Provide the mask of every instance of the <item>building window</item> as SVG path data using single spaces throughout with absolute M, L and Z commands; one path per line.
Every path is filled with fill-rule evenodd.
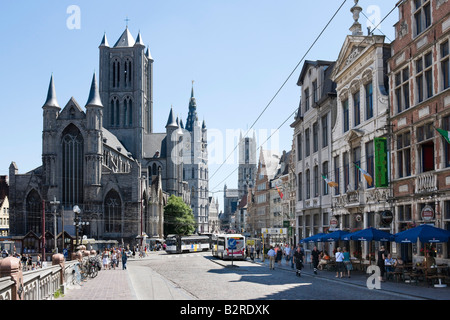
M 71 124 L 63 131 L 62 142 L 62 170 L 63 186 L 62 190 L 63 194 L 63 204 L 72 206 L 78 204 L 78 205 L 83 203 L 83 190 L 84 184 L 83 180 L 84 148 L 84 143 L 82 135 L 78 128 Z
M 409 98 L 409 68 L 407 67 L 395 74 L 395 96 L 397 107 L 397 112 L 399 113 L 409 108 L 410 107 Z
M 314 196 L 317 197 L 319 196 L 319 173 L 318 166 L 314 166 Z
M 397 135 L 397 169 L 398 175 L 397 173 L 398 178 L 406 177 L 411 175 L 411 137 L 410 132 L 407 132 Z
M 371 177 L 374 177 L 374 146 L 373 141 L 371 141 L 365 144 L 366 151 L 367 168 L 366 170 L 368 174 L 370 174 Z M 369 188 L 373 187 L 373 182 L 372 180 L 372 184 L 367 186 Z
M 366 113 L 366 117 L 365 119 L 367 120 L 373 117 L 373 85 L 371 81 L 370 83 L 369 83 L 365 85 L 365 101 Z
M 349 156 L 348 152 L 345 152 L 343 155 L 343 161 L 344 179 L 344 190 L 345 192 L 348 188 L 349 184 Z
M 412 216 L 411 205 L 402 205 L 397 207 L 398 209 L 398 217 L 399 221 L 410 221 L 412 220 Z
M 110 190 L 105 198 L 104 206 L 105 232 L 110 233 L 117 233 L 121 232 L 121 226 L 122 222 L 121 215 L 121 201 L 119 195 L 115 190 Z
M 110 125 L 113 126 L 118 126 L 119 124 L 120 118 L 119 101 L 117 97 L 113 97 L 110 102 Z
M 441 57 L 441 67 L 442 77 L 441 75 L 442 83 L 442 89 L 444 90 L 450 87 L 449 80 L 450 76 L 449 57 L 449 41 L 447 41 L 440 45 Z
M 318 134 L 319 136 L 318 129 L 318 124 L 317 122 L 313 124 L 313 152 L 317 152 L 318 150 Z
M 310 105 L 309 88 L 307 88 L 304 90 L 305 104 L 305 108 L 304 112 L 306 113 L 309 109 Z
M 361 167 L 361 148 L 359 147 L 355 147 L 353 150 L 353 162 L 360 167 Z M 357 190 L 359 185 L 359 183 L 361 180 L 361 174 L 359 169 L 355 166 L 353 166 L 354 168 L 354 189 Z
M 342 102 L 343 110 L 343 131 L 344 133 L 348 131 L 349 129 L 349 108 L 348 99 L 346 99 L 346 100 Z
M 328 161 L 324 161 L 322 165 L 322 175 L 326 177 L 328 177 L 330 176 L 328 170 Z M 328 195 L 329 191 L 328 189 L 328 185 L 325 180 L 326 179 L 322 179 L 323 183 L 322 182 L 323 190 L 323 195 Z
M 419 157 L 420 157 L 418 165 L 418 172 L 420 173 L 424 172 L 433 171 L 435 167 L 434 162 L 435 157 L 434 152 L 434 140 L 433 142 L 434 135 L 434 131 L 433 127 L 431 123 L 422 126 L 417 128 L 416 134 L 417 138 L 417 145 Z
M 305 155 L 307 158 L 310 154 L 310 130 L 308 127 L 305 131 Z
M 358 126 L 360 123 L 360 114 L 361 116 L 360 107 L 360 90 L 353 95 L 353 107 L 354 115 L 353 113 L 354 119 L 354 127 Z
M 431 24 L 431 0 L 414 0 L 413 14 L 414 18 L 415 30 L 415 36 L 419 35 L 421 33 L 428 28 Z
M 26 199 L 26 228 L 25 233 L 32 231 L 37 234 L 42 234 L 42 201 L 37 191 L 34 188 L 28 195 Z
M 334 188 L 335 190 L 335 195 L 339 195 L 340 193 L 340 181 L 339 168 L 340 170 L 339 161 L 339 156 L 337 156 L 333 158 L 334 164 L 334 180 L 337 184 L 338 182 L 338 186 Z
M 127 96 L 125 100 L 124 101 L 124 126 L 132 126 L 132 120 L 133 108 L 133 104 L 131 98 Z
M 311 195 L 311 183 L 310 170 L 308 170 L 310 169 L 306 170 L 306 199 L 310 199 Z
M 322 117 L 322 148 L 328 146 L 328 116 L 326 115 Z
M 450 167 L 450 143 L 448 143 L 442 136 L 441 142 L 443 146 L 444 152 L 445 161 L 444 164 L 445 167 Z M 444 130 L 449 131 L 450 131 L 450 116 L 445 116 L 447 117 L 443 117 L 442 122 L 442 126 Z
M 432 65 L 432 54 L 433 53 L 429 52 L 422 57 L 416 60 L 416 76 L 417 98 L 417 103 L 421 102 L 425 99 L 432 97 L 433 93 Z
M 312 82 L 313 90 L 313 103 L 316 103 L 318 100 L 318 93 L 317 80 L 316 80 Z
M 302 160 L 302 135 L 300 134 L 298 135 L 297 136 L 297 147 L 298 161 Z
M 303 200 L 302 195 L 303 190 L 303 186 L 302 173 L 299 173 L 298 176 L 298 199 L 299 201 Z

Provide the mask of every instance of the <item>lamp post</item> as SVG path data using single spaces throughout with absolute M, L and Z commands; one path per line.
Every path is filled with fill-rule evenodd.
M 56 214 L 57 208 L 57 204 L 58 206 L 60 202 L 56 200 L 56 196 L 55 196 L 53 201 L 50 202 L 54 209 L 54 214 L 53 212 L 54 218 L 54 252 L 57 253 L 58 253 L 57 242 L 57 218 Z M 64 244 L 63 245 L 64 247 Z
M 73 211 L 75 215 L 74 221 L 74 225 L 76 228 L 76 246 L 78 246 L 78 229 L 79 223 L 78 225 L 79 219 L 78 214 L 82 213 L 81 212 L 81 210 L 78 205 L 76 205 L 73 207 Z

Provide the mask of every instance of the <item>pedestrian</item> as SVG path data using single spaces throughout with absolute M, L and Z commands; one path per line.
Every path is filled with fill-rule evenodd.
M 103 263 L 103 267 L 105 270 L 108 269 L 109 265 L 109 257 L 107 249 L 104 249 L 104 251 L 102 257 Z
M 250 249 L 250 257 L 252 261 L 253 263 L 254 261 L 254 253 L 255 249 L 254 246 L 251 246 Z
M 350 254 L 347 250 L 345 246 L 343 249 L 343 254 L 344 258 L 343 260 L 345 268 L 347 272 L 347 277 L 350 278 L 351 276 L 351 272 L 353 269 L 353 267 L 350 258 Z
M 314 274 L 317 274 L 317 270 L 319 262 L 319 257 L 320 253 L 315 245 L 313 249 L 311 252 L 312 261 L 313 265 Z
M 117 255 L 116 250 L 113 249 L 112 251 L 111 258 L 111 267 L 115 270 L 117 263 Z
M 270 248 L 267 254 L 269 257 L 269 268 L 272 270 L 274 270 L 275 260 L 275 256 L 276 254 L 274 249 L 273 246 L 270 246 Z
M 33 264 L 32 260 L 32 256 L 29 254 L 28 253 L 27 266 L 27 270 L 32 270 L 32 266 Z
M 286 266 L 288 265 L 291 258 L 291 253 L 290 255 L 291 248 L 287 243 L 285 247 L 285 253 L 284 251 L 286 262 Z
M 296 276 L 301 276 L 301 271 L 303 267 L 304 253 L 301 249 L 301 247 L 299 246 L 294 254 L 293 258 L 294 258 L 296 266 Z
M 340 247 L 339 246 L 336 250 L 335 256 L 336 262 L 337 271 L 336 272 L 336 277 L 339 277 L 339 272 L 340 274 L 340 278 L 342 278 L 344 269 L 345 267 L 343 261 L 344 257 Z
M 123 252 L 122 257 L 122 269 L 125 270 L 126 270 L 127 258 L 127 256 L 126 252 Z
M 281 265 L 281 262 L 283 253 L 282 249 L 280 245 L 277 246 L 276 255 L 276 262 L 279 264 L 277 265 Z
M 380 269 L 380 276 L 379 278 L 380 282 L 384 282 L 385 266 L 386 253 L 385 250 L 384 246 L 380 246 L 377 257 L 378 257 L 377 264 L 377 265 Z
M 260 257 L 260 253 L 261 249 L 259 244 L 257 244 L 256 249 L 256 253 L 258 260 Z
M 295 252 L 294 248 L 291 244 L 290 250 L 290 254 L 289 252 L 291 264 L 291 268 L 294 269 L 294 260 L 293 256 Z
M 37 268 L 41 268 L 42 267 L 41 262 L 41 256 L 42 255 L 38 254 L 36 264 Z

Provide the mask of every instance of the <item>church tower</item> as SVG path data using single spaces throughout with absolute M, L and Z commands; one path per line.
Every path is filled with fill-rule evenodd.
M 255 132 L 253 132 L 253 138 L 248 137 L 242 138 L 242 132 L 240 136 L 239 151 L 238 183 L 238 189 L 239 199 L 241 199 L 243 195 L 247 193 L 248 188 L 253 188 L 255 184 L 256 178 L 257 167 L 256 162 L 256 139 Z
M 140 32 L 135 40 L 127 27 L 114 46 L 110 47 L 105 34 L 99 47 L 100 53 L 100 61 L 99 88 L 101 100 L 105 104 L 103 126 L 115 135 L 132 154 L 133 158 L 140 160 L 143 158 L 143 147 L 144 135 L 153 132 L 153 86 L 152 82 L 153 66 L 153 60 L 148 49 L 146 51 Z

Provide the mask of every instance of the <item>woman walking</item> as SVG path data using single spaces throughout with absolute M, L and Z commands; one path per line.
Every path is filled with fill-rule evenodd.
M 382 282 L 384 281 L 383 278 L 384 278 L 385 270 L 385 261 L 386 257 L 385 250 L 384 246 L 380 246 L 380 250 L 378 252 L 378 256 L 377 265 L 380 269 L 380 276 L 379 280 Z
M 350 258 L 350 254 L 347 250 L 345 246 L 343 249 L 344 260 L 343 258 L 343 260 L 345 268 L 347 271 L 347 277 L 350 278 L 351 271 L 353 270 L 352 264 Z
M 340 247 L 338 247 L 335 255 L 336 261 L 336 265 L 337 269 L 336 274 L 336 278 L 339 277 L 339 272 L 340 274 L 340 278 L 342 278 L 344 269 L 345 268 L 343 260 L 344 260 L 344 256 L 342 252 Z

